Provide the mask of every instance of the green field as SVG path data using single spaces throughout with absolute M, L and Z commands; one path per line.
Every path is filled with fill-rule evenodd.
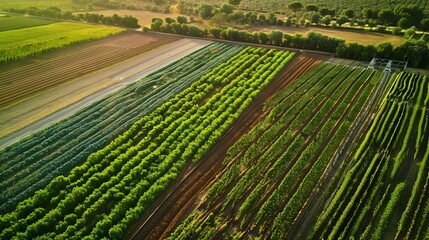
M 46 25 L 58 22 L 58 21 L 51 20 L 45 19 L 33 18 L 22 16 L 3 16 L 5 17 L 0 17 L 0 32 L 5 31 L 24 28 Z
M 25 58 L 26 57 L 70 45 L 76 43 L 98 39 L 125 31 L 124 29 L 114 27 L 98 26 L 76 23 L 64 22 L 60 22 L 47 25 L 21 29 L 0 32 L 0 63 L 3 63 Z
M 73 9 L 73 7 L 72 0 L 34 0 L 18 1 L 4 0 L 0 0 L 0 9 L 13 8 L 27 8 L 32 7 L 43 8 L 47 8 L 53 6 L 58 7 L 62 9 Z M 77 8 L 78 5 L 73 6 Z

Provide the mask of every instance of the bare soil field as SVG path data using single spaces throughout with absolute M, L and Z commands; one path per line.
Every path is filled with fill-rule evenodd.
M 209 41 L 190 39 L 181 39 L 151 50 L 116 64 L 86 75 L 39 92 L 15 104 L 0 109 L 0 148 L 14 141 L 51 123 L 62 119 L 75 112 L 94 101 L 122 87 L 127 84 L 140 79 L 150 73 L 177 60 L 182 57 L 205 46 L 210 43 Z
M 184 14 L 174 13 L 175 12 L 169 13 L 156 12 L 141 10 L 133 10 L 121 9 L 119 10 L 102 10 L 90 11 L 90 13 L 95 13 L 102 14 L 106 16 L 112 16 L 113 14 L 117 14 L 120 16 L 130 15 L 137 18 L 138 20 L 139 25 L 148 27 L 150 27 L 152 18 L 160 18 L 164 20 L 167 16 L 168 17 L 175 19 L 179 16 L 184 16 L 188 18 L 188 22 L 190 20 L 190 16 L 188 16 Z M 198 16 L 193 15 L 192 17 L 196 20 L 191 24 L 201 27 L 206 27 L 208 26 L 208 22 L 209 21 L 200 19 Z
M 214 180 L 222 168 L 222 160 L 226 155 L 228 148 L 244 134 L 250 130 L 255 125 L 264 118 L 266 112 L 263 111 L 263 104 L 279 91 L 297 79 L 314 66 L 326 58 L 326 56 L 307 53 L 301 53 L 294 58 L 279 75 L 279 76 L 268 85 L 242 115 L 231 127 L 223 137 L 199 163 L 187 166 L 176 184 L 170 187 L 167 191 L 142 217 L 138 223 L 132 227 L 125 238 L 132 239 L 160 239 L 164 238 L 171 232 L 178 221 L 180 220 L 195 207 L 198 202 L 198 198 L 206 191 L 206 187 Z
M 128 33 L 84 44 L 79 44 L 63 49 L 31 57 L 22 61 L 15 62 L 8 64 L 4 64 L 0 66 L 0 108 L 4 107 L 18 100 L 42 90 L 94 71 L 147 51 L 170 42 L 177 40 L 179 38 L 168 36 L 162 36 L 150 33 L 142 33 L 130 32 Z

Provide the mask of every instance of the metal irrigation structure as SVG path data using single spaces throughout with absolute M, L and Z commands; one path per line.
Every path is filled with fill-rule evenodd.
M 386 71 L 391 71 L 393 67 L 402 68 L 400 69 L 405 70 L 407 66 L 408 62 L 409 61 L 401 61 L 388 59 L 376 58 L 374 57 L 369 64 L 368 67 L 373 69 L 377 67 L 378 66 L 386 68 L 383 70 Z

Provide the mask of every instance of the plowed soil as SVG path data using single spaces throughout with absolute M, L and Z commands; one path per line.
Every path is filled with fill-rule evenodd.
M 68 81 L 74 78 L 90 73 L 139 54 L 178 39 L 177 37 L 167 36 L 151 33 L 145 33 L 129 32 L 124 34 L 119 35 L 92 42 L 74 45 L 66 48 L 28 58 L 21 61 L 0 65 L 0 107 L 3 107 L 13 102 L 42 90 Z
M 301 53 L 294 58 L 285 68 L 280 75 L 268 85 L 235 123 L 207 155 L 197 165 L 189 165 L 183 173 L 177 183 L 170 187 L 166 193 L 143 215 L 139 222 L 132 227 L 126 237 L 128 239 L 161 239 L 166 237 L 174 228 L 177 222 L 185 217 L 196 203 L 199 196 L 204 193 L 206 187 L 216 176 L 220 171 L 222 167 L 222 161 L 225 157 L 229 147 L 261 120 L 264 118 L 263 104 L 282 89 L 297 79 L 314 66 L 321 62 L 326 56 L 315 54 L 305 53 Z

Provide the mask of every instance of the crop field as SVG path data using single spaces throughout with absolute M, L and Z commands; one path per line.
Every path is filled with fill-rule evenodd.
M 132 85 L 102 101 L 95 104 L 69 119 L 2 152 L 2 206 L 2 212 L 10 212 L 1 216 L 1 238 L 37 236 L 68 238 L 72 236 L 80 236 L 117 238 L 123 235 L 128 226 L 138 218 L 178 175 L 187 162 L 200 160 L 259 93 L 277 74 L 294 55 L 294 53 L 250 47 L 245 48 L 235 45 L 213 44 L 161 70 L 145 80 Z M 83 135 L 76 138 L 56 129 L 76 129 L 72 126 L 79 126 L 73 133 Z M 42 152 L 43 157 L 52 152 L 51 160 L 35 161 L 38 157 L 30 156 Z M 86 132 L 83 123 L 99 120 L 100 129 L 94 128 L 94 122 Z M 53 179 L 48 185 L 50 172 L 58 176 L 62 171 L 71 173 Z M 60 153 L 59 149 L 70 149 L 69 144 L 81 144 L 68 153 Z M 31 195 L 31 191 L 40 187 L 44 189 L 13 207 L 21 200 Z M 173 76 L 169 68 L 183 71 L 183 76 Z M 27 215 L 23 212 L 35 210 L 34 214 Z M 22 184 L 15 184 L 18 179 L 23 179 Z M 114 121 L 115 115 L 120 117 L 120 121 Z M 103 139 L 94 139 L 94 133 Z M 28 173 L 33 174 L 30 180 Z M 63 126 L 68 122 L 71 126 Z M 169 99 L 175 93 L 181 92 Z
M 26 28 L 37 26 L 46 25 L 54 23 L 57 23 L 58 21 L 44 19 L 34 18 L 22 16 L 3 16 L 5 17 L 0 17 L 0 32 L 5 31 L 17 29 Z
M 16 63 L 11 63 L 0 65 L 0 106 L 4 106 L 18 99 L 35 93 L 41 90 L 102 68 L 157 47 L 174 41 L 178 39 L 174 37 L 166 37 L 148 33 L 143 34 L 137 33 L 127 33 L 109 38 L 87 43 L 77 46 L 72 46 L 68 48 L 32 57 Z
M 326 238 L 341 238 L 360 237 L 364 239 L 424 239 L 429 237 L 429 232 L 427 226 L 429 226 L 429 194 L 428 190 L 429 174 L 428 168 L 429 148 L 429 133 L 428 129 L 429 115 L 427 111 L 429 100 L 429 83 L 426 76 L 409 73 L 401 73 L 396 79 L 374 121 L 364 139 L 355 152 L 350 167 L 329 204 L 318 219 L 311 236 L 316 236 Z
M 101 38 L 111 35 L 120 33 L 125 31 L 125 29 L 103 26 L 97 26 L 85 24 L 65 22 L 60 22 L 47 25 L 33 27 L 29 28 L 12 30 L 0 32 L 0 63 L 4 63 L 21 59 L 26 57 L 66 46 L 73 44 Z
M 237 46 L 215 46 L 202 50 L 179 61 L 175 64 L 165 68 L 126 88 L 102 100 L 97 102 L 71 117 L 24 140 L 5 149 L 1 153 L 1 185 L 2 197 L 0 201 L 0 211 L 5 212 L 21 200 L 27 197 L 59 175 L 66 173 L 89 156 L 94 150 L 106 145 L 129 127 L 134 122 L 157 107 L 166 99 L 181 91 L 208 70 L 214 67 L 216 62 L 221 62 L 224 57 L 230 57 L 241 49 Z M 174 77 L 173 70 L 180 75 Z M 182 64 L 182 70 L 175 68 Z M 67 129 L 77 129 L 72 131 Z
M 285 237 L 297 217 L 301 214 L 301 210 L 323 174 L 326 167 L 364 105 L 369 95 L 373 91 L 381 74 L 371 70 L 341 65 L 320 64 L 272 98 L 264 107 L 269 111 L 264 119 L 232 146 L 228 151 L 228 155 L 223 161 L 223 169 L 205 195 L 200 208 L 190 215 L 175 231 L 169 238 L 174 239 L 186 238 L 190 234 L 203 238 L 211 236 L 222 238 L 228 236 L 242 236 L 246 234 L 281 239 Z
M 12 0 L 0 0 L 0 9 L 13 8 L 27 8 L 31 7 L 44 8 L 52 7 L 53 6 L 58 7 L 62 9 L 73 9 L 73 5 L 75 7 L 77 7 L 81 5 L 72 4 L 72 0 L 24 0 L 20 1 Z

